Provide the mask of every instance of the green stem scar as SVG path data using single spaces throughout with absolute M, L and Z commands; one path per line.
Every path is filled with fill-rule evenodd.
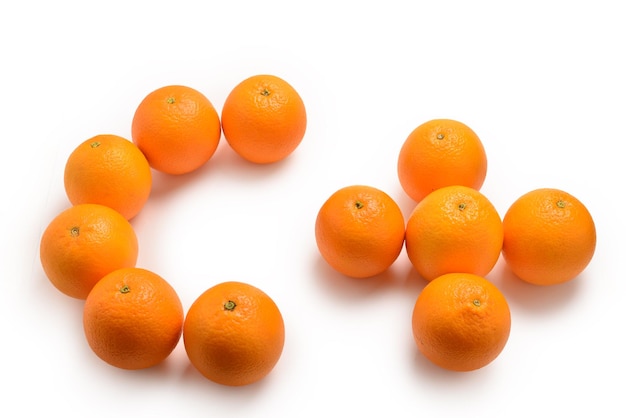
M 224 309 L 230 311 L 234 310 L 236 306 L 236 303 L 230 300 L 224 304 Z
M 102 144 L 98 141 L 93 141 L 95 142 L 90 143 L 90 147 L 92 148 L 96 148 L 100 146 Z
M 73 237 L 78 237 L 80 233 L 80 228 L 77 226 L 75 226 L 70 229 L 70 235 Z
M 476 307 L 479 307 L 481 304 L 480 300 L 476 299 L 475 300 L 474 298 L 473 303 Z
M 466 204 L 464 203 L 460 203 L 458 206 L 458 208 L 461 212 L 462 211 L 466 208 Z
M 563 208 L 567 205 L 566 204 L 563 200 L 560 200 L 556 202 L 557 207 L 562 208 Z
M 270 91 L 266 88 L 260 93 L 264 96 L 268 96 L 270 95 Z
M 130 292 L 130 289 L 128 285 L 123 285 L 120 289 L 120 293 L 125 294 Z
M 357 200 L 355 203 L 355 207 L 358 209 L 360 209 L 364 207 L 364 205 L 361 201 Z
M 166 101 L 169 104 L 174 104 L 176 100 L 175 99 L 174 97 L 168 97 Z

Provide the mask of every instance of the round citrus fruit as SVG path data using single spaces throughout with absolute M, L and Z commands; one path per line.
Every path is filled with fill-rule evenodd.
M 315 235 L 317 246 L 322 257 L 333 269 L 347 276 L 358 278 L 370 277 L 386 271 L 397 259 L 402 249 L 404 242 L 405 227 L 403 215 L 397 203 L 385 192 L 374 187 L 363 185 L 352 185 L 337 190 L 324 202 L 318 213 L 315 224 Z
M 154 169 L 169 174 L 177 175 L 189 173 L 203 166 L 214 154 L 220 141 L 221 131 L 219 116 L 209 99 L 200 92 L 188 86 L 176 85 L 169 85 L 157 89 L 148 94 L 139 104 L 132 119 L 132 139 L 145 155 L 149 163 Z
M 116 135 L 105 134 L 95 136 L 79 144 L 73 151 L 66 162 L 64 174 L 64 185 L 67 196 L 72 204 L 95 203 L 111 207 L 122 214 L 127 219 L 131 219 L 139 213 L 147 201 L 150 194 L 152 183 L 152 175 L 150 167 L 143 153 L 131 141 Z
M 94 286 L 85 301 L 83 316 L 83 324 L 86 340 L 95 354 L 107 363 L 119 368 L 132 370 L 148 368 L 158 364 L 165 360 L 178 344 L 182 331 L 184 312 L 180 299 L 171 285 L 160 276 L 150 271 L 136 267 L 115 270 L 104 277 Z
M 423 278 L 430 280 L 446 273 L 471 273 L 481 276 L 487 275 L 495 265 L 501 253 L 503 238 L 502 220 L 494 206 L 481 192 L 466 186 L 446 186 L 432 192 L 418 203 L 409 217 L 406 228 L 406 250 L 411 263 Z
M 285 159 L 298 147 L 304 136 L 307 123 L 307 117 L 304 103 L 297 91 L 286 81 L 276 76 L 263 74 L 249 77 L 234 87 L 225 100 L 221 115 L 224 137 L 235 152 L 248 161 L 261 164 L 272 163 Z
M 397 163 L 398 176 L 402 187 L 409 197 L 418 202 L 431 192 L 439 188 L 452 185 L 462 185 L 480 190 L 485 180 L 487 169 L 487 159 L 484 147 L 480 139 L 474 131 L 466 125 L 458 121 L 450 119 L 433 119 L 422 124 L 413 130 L 402 145 Z
M 504 235 L 502 254 L 506 263 L 514 274 L 524 281 L 538 285 L 552 285 L 566 282 L 578 276 L 589 264 L 594 254 L 596 245 L 596 229 L 591 214 L 582 202 L 567 192 L 551 188 L 534 189 L 521 196 L 509 207 L 503 219 Z
M 85 299 L 92 288 L 101 278 L 114 270 L 125 267 L 134 267 L 138 256 L 138 241 L 132 225 L 118 212 L 107 206 L 96 204 L 78 204 L 59 213 L 48 225 L 42 235 L 40 242 L 40 260 L 45 273 L 52 284 L 64 294 L 79 299 Z
M 412 326 L 414 339 L 420 352 L 433 363 L 445 369 L 453 371 L 472 371 L 486 366 L 498 357 L 504 348 L 510 335 L 511 317 L 508 304 L 504 296 L 496 286 L 481 276 L 464 273 L 448 273 L 429 282 L 419 295 L 414 306 L 412 318 Z
M 218 284 L 205 291 L 191 305 L 184 321 L 183 338 L 186 351 L 191 364 L 206 378 L 219 384 L 231 386 L 241 386 L 251 384 L 262 379 L 271 372 L 277 363 L 282 353 L 285 335 L 283 318 L 276 304 L 268 295 L 258 288 L 246 283 L 230 281 Z

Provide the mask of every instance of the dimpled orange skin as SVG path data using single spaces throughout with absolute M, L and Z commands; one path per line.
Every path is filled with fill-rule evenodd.
M 121 214 L 107 206 L 95 204 L 78 204 L 62 211 L 48 224 L 40 240 L 40 260 L 46 276 L 57 289 L 68 296 L 79 299 L 85 299 L 92 288 L 102 277 L 116 269 L 135 266 L 138 255 L 138 240 L 132 225 Z
M 567 192 L 552 188 L 543 188 L 530 191 L 521 196 L 509 207 L 503 219 L 504 237 L 502 254 L 506 263 L 515 275 L 529 283 L 546 286 L 567 282 L 578 276 L 592 260 L 596 245 L 596 228 L 591 214 L 581 201 Z
M 145 155 L 151 167 L 166 174 L 179 175 L 195 171 L 209 161 L 217 149 L 221 136 L 221 126 L 218 113 L 208 98 L 199 91 L 187 86 L 171 85 L 159 88 L 148 94 L 140 103 L 135 111 L 132 122 L 132 140 Z
M 379 189 L 364 185 L 351 185 L 337 190 L 324 202 L 317 215 L 315 226 L 315 236 L 318 249 L 324 260 L 335 270 L 347 276 L 355 278 L 366 278 L 382 273 L 390 267 L 398 257 L 404 244 L 405 225 L 402 211 L 394 200 L 386 193 Z
M 447 370 L 462 372 L 477 370 L 489 364 L 499 356 L 508 342 L 511 326 L 511 316 L 509 306 L 504 296 L 496 286 L 481 276 L 463 273 L 450 273 L 439 277 L 429 282 L 419 295 L 414 306 L 412 318 L 412 326 L 414 339 L 420 352 L 433 363 Z
M 83 324 L 86 340 L 93 351 L 100 359 L 113 366 L 124 369 L 133 370 L 149 368 L 163 362 L 175 348 L 181 338 L 184 313 L 181 301 L 172 286 L 160 276 L 150 271 L 139 268 L 125 268 L 113 271 L 101 279 L 94 287 L 86 299 L 83 312 Z
M 397 165 L 398 176 L 402 187 L 410 198 L 418 202 L 424 198 L 430 192 L 439 188 L 452 185 L 464 185 L 480 191 L 486 177 L 487 167 L 487 159 L 484 147 L 480 139 L 473 130 L 461 122 L 449 119 L 434 119 L 424 123 L 413 130 L 402 145 L 399 155 Z
M 248 161 L 259 164 L 268 164 L 277 162 L 286 158 L 295 151 L 303 139 L 307 124 L 307 116 L 305 106 L 298 92 L 291 85 L 281 78 L 272 75 L 260 74 L 246 79 L 233 88 L 225 100 L 221 116 L 224 137 L 235 152 Z
M 91 203 L 96 203 L 111 207 L 119 212 L 129 220 L 136 216 L 145 205 L 150 195 L 152 183 L 152 174 L 149 164 L 142 152 L 131 141 L 116 135 L 105 134 L 95 136 L 83 142 L 73 150 L 66 162 L 64 173 L 64 185 L 67 196 L 72 204 Z
M 418 273 L 428 281 L 446 273 L 472 273 L 484 277 L 492 270 L 500 256 L 503 240 L 503 227 L 501 219 L 493 204 L 480 192 L 472 188 L 464 186 L 448 186 L 433 191 L 417 204 L 408 219 L 405 238 L 407 255 Z
M 204 377 L 218 384 L 229 386 L 242 386 L 252 384 L 266 377 L 274 368 L 281 356 L 284 347 L 285 333 L 283 318 L 277 305 L 265 292 L 247 283 L 232 281 L 220 283 L 208 289 L 197 298 L 188 310 L 183 329 L 183 338 L 186 352 L 191 363 Z

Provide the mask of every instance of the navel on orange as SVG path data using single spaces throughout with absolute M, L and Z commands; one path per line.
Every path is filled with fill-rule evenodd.
M 307 118 L 305 106 L 301 97 L 294 87 L 284 80 L 276 76 L 265 74 L 260 74 L 247 78 L 234 87 L 227 97 L 223 106 L 221 117 L 224 137 L 235 152 L 248 161 L 260 164 L 274 163 L 284 159 L 294 152 L 303 139 L 306 130 Z
M 95 284 L 108 273 L 123 267 L 134 267 L 138 256 L 138 240 L 132 225 L 118 212 L 107 206 L 96 204 L 78 204 L 59 213 L 47 226 L 40 240 L 40 260 L 45 273 L 49 280 L 59 291 L 74 298 L 85 299 Z
M 230 281 L 220 283 L 203 292 L 192 304 L 188 311 L 184 322 L 183 337 L 186 352 L 192 365 L 206 378 L 219 384 L 230 386 L 241 386 L 254 383 L 266 377 L 274 368 L 281 356 L 284 344 L 285 334 L 283 318 L 278 307 L 271 297 L 258 288 L 247 283 Z
M 157 89 L 148 94 L 140 103 L 136 109 L 132 121 L 132 140 L 145 155 L 149 163 L 154 169 L 169 174 L 178 175 L 192 172 L 207 163 L 214 154 L 221 138 L 221 127 L 218 113 L 209 99 L 199 91 L 190 87 L 181 85 L 169 85 Z
M 596 230 L 592 216 L 584 204 L 574 196 L 562 190 L 551 188 L 543 188 L 530 191 L 521 196 L 509 207 L 503 219 L 504 239 L 502 252 L 504 260 L 514 274 L 524 281 L 538 285 L 554 285 L 569 281 L 576 277 L 585 269 L 592 259 L 596 245 Z
M 142 152 L 130 141 L 120 136 L 102 133 L 84 141 L 73 150 L 66 162 L 64 173 L 64 185 L 67 196 L 72 204 L 95 203 L 111 207 L 122 214 L 127 219 L 131 219 L 139 213 L 148 199 L 151 191 L 152 181 L 152 175 L 149 164 Z
M 403 144 L 399 153 L 397 164 L 398 177 L 402 187 L 410 198 L 418 202 L 424 198 L 427 194 L 439 188 L 452 185 L 462 185 L 480 190 L 486 177 L 487 167 L 487 159 L 484 147 L 479 137 L 470 127 L 463 123 L 452 119 L 433 119 L 420 125 L 411 132 Z
M 335 191 L 323 204 L 318 212 L 315 224 L 315 235 L 317 246 L 322 257 L 333 269 L 347 276 L 358 278 L 370 277 L 385 272 L 395 261 L 401 252 L 404 242 L 405 225 L 402 211 L 394 200 L 382 190 L 366 185 L 351 185 Z
M 167 358 L 179 342 L 184 318 L 184 312 L 180 299 L 171 285 L 160 276 L 148 270 L 137 268 L 124 268 L 113 271 L 101 279 L 93 288 L 85 300 L 83 315 L 83 325 L 86 339 L 90 347 L 97 356 L 110 365 L 129 370 L 144 369 L 159 364 Z
M 429 282 L 419 295 L 414 306 L 412 321 L 413 336 L 419 350 L 425 357 L 438 366 L 453 371 L 471 371 L 479 369 L 489 364 L 499 356 L 508 341 L 511 325 L 511 314 L 506 298 L 496 286 L 483 277 L 465 273 L 451 273 L 440 276 Z
M 409 217 L 406 228 L 406 250 L 411 263 L 422 277 L 429 280 L 447 273 L 472 273 L 483 277 L 493 269 L 501 253 L 503 238 L 503 228 L 501 219 L 496 209 L 486 196 L 473 188 L 458 185 L 439 188 L 429 194 L 417 204 Z

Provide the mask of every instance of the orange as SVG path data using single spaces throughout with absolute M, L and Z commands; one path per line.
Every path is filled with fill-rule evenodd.
M 538 285 L 553 285 L 566 282 L 578 276 L 589 264 L 595 252 L 596 240 L 596 228 L 591 214 L 582 202 L 567 192 L 551 188 L 534 189 L 521 196 L 509 207 L 503 219 L 504 237 L 502 254 L 505 261 L 515 275 L 527 282 Z
M 132 370 L 148 368 L 158 364 L 165 360 L 177 345 L 180 339 L 184 317 L 184 312 L 180 299 L 171 285 L 160 276 L 150 271 L 136 267 L 115 270 L 104 277 L 96 284 L 85 300 L 83 315 L 83 326 L 86 339 L 93 352 L 106 363 L 119 368 Z
M 209 161 L 214 154 L 220 141 L 221 131 L 219 116 L 213 105 L 207 97 L 196 89 L 181 85 L 169 85 L 157 89 L 148 94 L 140 103 L 136 109 L 132 121 L 132 140 L 142 151 L 153 168 L 161 172 L 174 175 L 186 174 L 199 168 Z
M 406 230 L 406 252 L 412 264 L 420 275 L 428 281 L 446 273 L 471 273 L 481 276 L 487 275 L 495 265 L 500 255 L 503 241 L 503 228 L 501 218 L 492 203 L 481 192 L 466 186 L 448 186 L 433 191 L 417 204 L 408 219 Z
M 453 371 L 473 371 L 488 365 L 498 357 L 506 345 L 510 334 L 511 318 L 509 306 L 504 296 L 496 286 L 481 276 L 465 273 L 449 273 L 436 278 L 427 284 L 417 298 L 412 315 L 412 327 L 414 339 L 420 352 L 433 363 L 445 369 Z
M 148 163 L 144 155 L 131 141 L 117 135 L 101 134 L 86 140 L 77 146 L 70 155 L 66 162 L 64 174 L 64 183 L 66 194 L 72 204 L 91 203 L 96 203 L 111 207 L 119 212 L 127 219 L 131 219 L 139 213 L 147 201 L 151 191 L 152 181 L 152 174 Z
M 455 120 L 447 119 L 433 119 L 420 125 L 411 132 L 401 147 L 397 163 L 398 176 L 402 187 L 409 197 L 418 202 L 424 198 L 427 194 L 439 188 L 452 185 L 462 185 L 480 190 L 485 180 L 487 169 L 487 159 L 484 147 L 480 139 L 472 129 L 463 123 Z
M 284 159 L 292 153 L 302 141 L 306 130 L 307 120 L 306 110 L 302 99 L 297 91 L 286 81 L 276 76 L 262 74 L 249 77 L 234 87 L 227 97 L 223 106 L 221 117 L 224 136 L 231 147 L 238 155 L 251 162 L 260 164 L 273 163 Z
M 264 292 L 258 288 L 243 282 L 230 281 L 220 283 L 208 289 L 193 302 L 188 311 L 184 322 L 183 337 L 186 352 L 191 363 L 203 376 L 216 383 L 229 386 L 241 386 L 251 384 L 262 379 L 272 371 L 281 356 L 284 344 L 285 333 L 283 318 L 279 309 L 273 300 Z
M 138 256 L 138 241 L 133 227 L 120 213 L 106 206 L 95 204 L 78 204 L 59 213 L 48 225 L 42 235 L 40 242 L 40 260 L 45 273 L 50 281 L 58 290 L 67 295 L 79 299 L 85 299 L 92 288 L 102 277 L 114 270 L 125 267 L 134 267 Z
M 322 257 L 333 269 L 345 275 L 356 278 L 370 277 L 386 271 L 397 259 L 403 247 L 405 227 L 403 215 L 397 203 L 385 192 L 374 187 L 363 185 L 352 185 L 337 190 L 322 204 L 317 216 L 315 226 L 315 235 L 317 246 Z

